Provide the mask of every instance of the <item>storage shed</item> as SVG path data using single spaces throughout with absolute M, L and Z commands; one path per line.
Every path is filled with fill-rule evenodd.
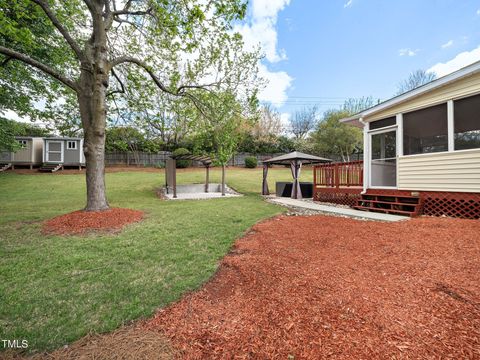
M 44 165 L 76 166 L 81 167 L 85 165 L 85 159 L 83 151 L 83 138 L 65 137 L 52 137 L 43 139 L 44 144 L 43 149 L 43 161 Z
M 15 165 L 30 166 L 31 169 L 34 166 L 38 166 L 42 164 L 42 160 L 43 146 L 44 143 L 42 137 L 15 137 L 22 147 L 18 150 L 13 152 L 9 151 L 4 151 L 0 152 L 0 164 L 5 166 L 10 164 L 13 169 Z

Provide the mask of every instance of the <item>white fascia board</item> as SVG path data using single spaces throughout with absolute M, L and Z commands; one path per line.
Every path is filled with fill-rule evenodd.
M 474 74 L 480 71 L 480 61 L 433 81 L 408 92 L 401 95 L 397 96 L 378 105 L 366 110 L 359 115 L 365 117 L 399 104 L 407 101 L 418 96 L 451 83 L 458 80 L 463 78 Z

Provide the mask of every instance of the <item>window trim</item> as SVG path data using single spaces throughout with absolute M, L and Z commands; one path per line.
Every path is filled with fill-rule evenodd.
M 25 146 L 26 148 L 28 141 L 29 140 L 23 139 L 19 139 L 17 140 L 21 146 Z
M 67 143 L 67 150 L 77 150 L 77 141 L 73 140 L 68 140 Z M 70 147 L 71 144 L 75 145 L 73 146 L 75 147 Z
M 445 151 L 429 153 L 416 154 L 404 155 L 398 157 L 406 158 L 409 157 L 428 156 L 433 156 L 437 154 L 452 154 L 462 152 L 473 152 L 477 151 L 477 153 L 480 149 L 480 148 L 475 148 L 471 149 L 464 149 L 452 151 Z

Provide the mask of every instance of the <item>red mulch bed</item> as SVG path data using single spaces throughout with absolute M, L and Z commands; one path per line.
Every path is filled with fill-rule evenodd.
M 409 358 L 480 358 L 480 221 L 470 220 L 424 218 L 397 223 L 368 222 L 336 217 L 312 216 L 308 217 L 281 217 L 256 225 L 251 233 L 236 242 L 234 250 L 223 260 L 216 276 L 199 291 L 189 294 L 180 301 L 160 311 L 143 325 L 145 329 L 158 331 L 168 338 L 184 359 L 306 358 L 311 359 L 330 357 L 354 359 Z
M 130 209 L 116 208 L 112 208 L 104 211 L 77 211 L 55 217 L 43 223 L 43 234 L 68 235 L 80 234 L 93 231 L 115 232 L 121 230 L 125 225 L 139 221 L 143 218 L 144 212 Z

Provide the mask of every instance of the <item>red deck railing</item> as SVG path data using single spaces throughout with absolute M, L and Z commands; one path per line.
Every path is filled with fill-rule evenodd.
M 359 187 L 363 186 L 363 161 L 351 161 L 353 162 L 333 163 L 318 165 L 314 167 L 314 183 L 315 187 L 343 188 L 344 187 Z
M 363 184 L 363 161 L 351 161 L 353 162 L 333 163 L 318 165 L 314 167 L 314 200 L 352 206 L 356 204 L 362 190 Z

